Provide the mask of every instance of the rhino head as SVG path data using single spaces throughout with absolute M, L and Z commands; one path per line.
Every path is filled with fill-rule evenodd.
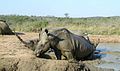
M 49 50 L 51 48 L 55 49 L 52 47 L 55 47 L 59 41 L 60 39 L 52 33 L 48 32 L 48 29 L 44 29 L 46 30 L 42 30 L 40 33 L 40 37 L 39 35 L 40 42 L 39 40 L 37 47 L 36 45 L 36 48 L 34 52 L 37 57 L 41 56 L 43 54 Z
M 50 41 L 48 35 L 48 30 L 46 28 L 43 32 L 42 30 L 39 36 L 40 41 L 39 41 L 37 46 L 36 47 L 35 51 L 34 52 L 36 56 L 39 56 L 46 52 L 50 47 Z

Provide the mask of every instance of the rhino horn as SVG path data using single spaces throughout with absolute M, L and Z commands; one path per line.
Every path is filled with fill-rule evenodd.
M 14 32 L 16 37 L 24 44 L 26 45 L 28 43 L 26 42 L 15 32 Z

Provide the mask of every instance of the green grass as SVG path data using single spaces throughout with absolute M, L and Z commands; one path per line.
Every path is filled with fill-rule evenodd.
M 78 31 L 82 31 L 80 32 L 96 35 L 120 35 L 120 18 L 119 16 L 109 17 L 97 17 L 81 18 L 67 18 L 53 17 L 49 17 L 33 16 L 27 16 L 11 15 L 0 15 L 0 19 L 6 20 L 12 29 L 16 28 L 15 29 L 16 31 L 31 32 L 34 30 L 36 30 L 41 28 L 50 27 L 48 28 L 62 27 L 69 28 L 67 29 Z
M 94 25 L 90 26 L 81 25 L 71 24 L 67 25 L 63 24 L 58 25 L 60 24 L 51 24 L 47 27 L 51 28 L 54 27 L 64 27 L 69 29 L 70 30 L 79 31 L 83 33 L 86 33 L 94 35 L 120 35 L 120 28 L 109 26 L 98 26 Z
M 46 27 L 48 24 L 48 22 L 42 21 L 37 21 L 35 22 L 25 22 L 20 25 L 21 24 L 19 24 L 15 26 L 14 25 L 15 30 L 20 31 L 30 32 L 34 30 L 38 30 L 38 29 Z

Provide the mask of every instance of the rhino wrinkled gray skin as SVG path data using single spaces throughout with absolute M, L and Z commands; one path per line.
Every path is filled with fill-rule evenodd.
M 98 43 L 94 45 L 94 44 L 89 41 L 89 38 L 88 40 L 82 36 L 79 36 L 70 32 L 70 31 L 65 28 L 61 28 L 61 29 L 54 30 L 51 32 L 50 32 L 46 29 L 42 30 L 40 34 L 40 41 L 39 41 L 37 46 L 36 47 L 34 52 L 36 56 L 40 56 L 49 50 L 50 48 L 53 49 L 56 56 L 58 60 L 62 60 L 61 59 L 62 54 L 67 60 L 70 59 L 74 59 L 78 60 L 87 59 L 87 58 L 89 59 L 96 49 L 96 48 L 98 44 Z

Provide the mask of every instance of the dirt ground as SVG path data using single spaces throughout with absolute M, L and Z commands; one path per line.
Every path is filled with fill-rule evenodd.
M 93 41 L 97 41 L 97 39 L 100 39 L 100 42 L 103 43 L 120 43 L 120 36 L 116 35 L 89 35 L 90 39 Z
M 32 50 L 29 49 L 22 44 L 16 37 L 17 36 L 12 35 L 8 36 L 10 35 L 1 36 L 0 34 L 0 71 L 80 71 L 79 68 L 79 64 L 74 63 L 70 63 L 66 60 L 55 60 L 40 58 L 35 57 Z M 83 63 L 89 68 L 90 68 L 91 71 L 114 71 L 111 69 L 106 69 L 98 68 L 95 66 L 99 64 L 102 62 L 98 59 L 94 60 L 90 60 L 81 62 Z M 90 36 L 90 39 L 96 41 L 98 37 L 100 38 L 100 42 L 109 42 L 111 41 L 116 42 L 120 42 L 120 39 L 118 40 L 116 39 L 120 38 L 120 36 L 119 37 L 117 36 L 112 36 L 112 38 L 104 36 Z M 23 33 L 25 34 L 20 34 L 21 37 L 25 40 L 33 39 L 38 38 L 38 33 Z M 115 37 L 117 38 L 114 38 Z M 106 40 L 108 41 L 105 41 Z

